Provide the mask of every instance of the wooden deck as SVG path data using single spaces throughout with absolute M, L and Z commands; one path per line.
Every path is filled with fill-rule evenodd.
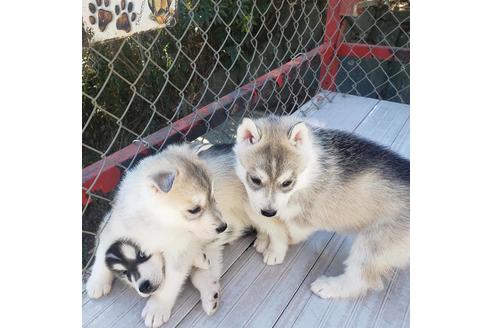
M 395 272 L 383 291 L 371 293 L 353 300 L 324 300 L 311 293 L 309 286 L 320 274 L 337 275 L 344 271 L 343 263 L 351 246 L 352 237 L 326 232 L 318 232 L 305 242 L 290 248 L 283 264 L 275 266 L 264 266 L 261 255 L 252 248 L 253 237 L 247 237 L 227 246 L 224 256 L 224 274 L 221 281 L 222 295 L 218 311 L 209 318 L 202 310 L 198 293 L 188 282 L 175 304 L 171 318 L 163 327 L 282 327 L 409 327 L 409 269 Z M 404 156 L 409 158 L 409 106 L 390 102 L 329 92 L 319 94 L 297 111 L 294 115 L 314 118 L 328 127 L 350 131 L 390 147 Z M 145 327 L 140 315 L 146 299 L 140 298 L 135 292 L 116 280 L 110 295 L 98 300 L 91 300 L 83 293 L 83 327 Z

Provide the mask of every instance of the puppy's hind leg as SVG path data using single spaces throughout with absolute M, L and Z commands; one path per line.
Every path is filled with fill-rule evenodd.
M 322 298 L 335 298 L 356 297 L 365 293 L 370 290 L 381 290 L 384 286 L 382 278 L 395 268 L 405 266 L 408 261 L 408 236 L 403 229 L 398 232 L 395 236 L 395 226 L 388 227 L 379 228 L 377 232 L 373 231 L 360 233 L 355 240 L 349 256 L 345 262 L 346 268 L 344 273 L 335 277 L 329 277 L 323 276 L 319 278 L 311 284 L 311 289 L 314 293 Z
M 207 315 L 212 315 L 218 309 L 220 292 L 220 285 L 219 281 L 222 271 L 222 246 L 211 245 L 206 250 L 207 259 L 210 261 L 208 269 L 195 268 L 191 274 L 191 280 L 194 286 L 199 290 L 201 298 L 202 306 Z
M 364 277 L 364 270 L 367 265 L 368 257 L 371 256 L 366 250 L 366 242 L 362 236 L 358 236 L 355 240 L 350 252 L 349 256 L 345 262 L 346 268 L 343 274 L 333 277 L 321 276 L 311 284 L 311 291 L 322 298 L 334 298 L 355 297 L 366 292 L 370 287 L 367 280 Z M 373 288 L 382 288 L 382 280 L 377 276 L 374 282 L 373 280 Z

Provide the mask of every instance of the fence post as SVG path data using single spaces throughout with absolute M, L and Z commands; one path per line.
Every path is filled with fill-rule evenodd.
M 341 19 L 340 3 L 344 0 L 328 0 L 328 5 L 326 11 L 326 25 L 323 43 L 328 45 L 326 49 L 321 56 L 320 79 L 321 88 L 332 91 L 336 91 L 336 83 L 335 85 L 336 74 L 339 66 L 339 62 L 336 56 L 336 50 L 341 42 L 343 35 L 340 33 L 342 17 Z

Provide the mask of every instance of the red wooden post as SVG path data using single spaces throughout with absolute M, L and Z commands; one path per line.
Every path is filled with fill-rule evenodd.
M 328 4 L 326 14 L 326 25 L 324 39 L 324 44 L 327 45 L 327 50 L 322 55 L 320 71 L 320 78 L 321 88 L 334 91 L 336 87 L 335 83 L 336 73 L 339 67 L 339 63 L 336 57 L 336 50 L 343 36 L 340 34 L 341 20 L 340 3 L 344 0 L 328 0 Z

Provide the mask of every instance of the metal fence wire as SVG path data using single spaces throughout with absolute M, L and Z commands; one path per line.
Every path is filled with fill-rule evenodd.
M 159 151 L 167 144 L 204 138 L 211 142 L 232 142 L 237 125 L 244 116 L 255 117 L 271 114 L 291 114 L 323 89 L 356 95 L 405 103 L 409 103 L 409 52 L 403 51 L 409 48 L 409 0 L 312 0 L 298 1 L 276 0 L 177 0 L 174 21 L 162 29 L 136 34 L 126 38 L 83 47 L 82 68 L 83 76 L 82 97 L 83 209 L 82 214 L 83 272 L 90 266 L 97 239 L 97 228 L 105 214 L 110 210 L 114 189 L 124 171 L 131 167 L 143 156 Z M 133 1 L 126 1 L 129 8 Z

